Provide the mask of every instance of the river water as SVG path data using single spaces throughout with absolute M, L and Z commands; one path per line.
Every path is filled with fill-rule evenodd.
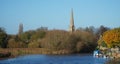
M 0 64 L 104 64 L 107 60 L 108 59 L 99 58 L 95 58 L 90 54 L 76 54 L 72 55 L 29 55 L 21 56 L 14 58 L 7 59 L 3 60 L 0 60 Z

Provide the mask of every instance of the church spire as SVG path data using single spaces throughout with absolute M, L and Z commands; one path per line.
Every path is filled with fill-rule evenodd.
M 72 32 L 75 30 L 74 23 L 73 13 L 73 9 L 71 9 L 71 13 L 70 24 L 69 31 Z

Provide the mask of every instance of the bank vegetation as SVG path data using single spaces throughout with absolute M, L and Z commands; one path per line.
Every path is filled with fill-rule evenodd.
M 8 34 L 7 34 L 3 28 L 0 28 L 0 52 L 3 51 L 1 52 L 5 51 L 10 52 L 14 55 L 25 54 L 35 54 L 33 53 L 38 54 L 64 54 L 81 53 L 89 53 L 94 51 L 97 46 L 97 42 L 99 38 L 100 35 L 104 32 L 108 30 L 109 30 L 109 28 L 102 26 L 98 27 L 100 28 L 95 28 L 92 26 L 84 28 L 79 28 L 75 31 L 72 33 L 68 32 L 70 31 L 60 30 L 48 30 L 45 28 L 44 30 L 44 27 L 36 29 L 37 30 L 29 30 L 19 34 L 14 35 Z

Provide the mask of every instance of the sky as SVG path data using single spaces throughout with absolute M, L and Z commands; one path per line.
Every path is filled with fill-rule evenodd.
M 106 26 L 107 27 L 113 28 L 120 27 L 120 0 L 0 0 L 0 27 L 3 27 L 8 34 L 17 34 L 18 32 L 19 24 L 22 23 L 24 27 L 24 31 L 30 30 L 34 30 L 40 27 L 48 27 L 48 29 L 54 29 L 67 30 L 69 29 L 70 19 L 71 12 L 71 8 L 73 8 L 74 18 L 74 23 L 76 28 L 83 27 L 83 28 L 86 27 L 93 26 L 97 28 L 102 25 Z

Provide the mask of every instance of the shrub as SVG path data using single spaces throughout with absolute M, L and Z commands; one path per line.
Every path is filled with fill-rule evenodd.
M 39 48 L 40 47 L 40 43 L 36 41 L 32 41 L 34 42 L 30 42 L 28 45 L 28 48 Z

